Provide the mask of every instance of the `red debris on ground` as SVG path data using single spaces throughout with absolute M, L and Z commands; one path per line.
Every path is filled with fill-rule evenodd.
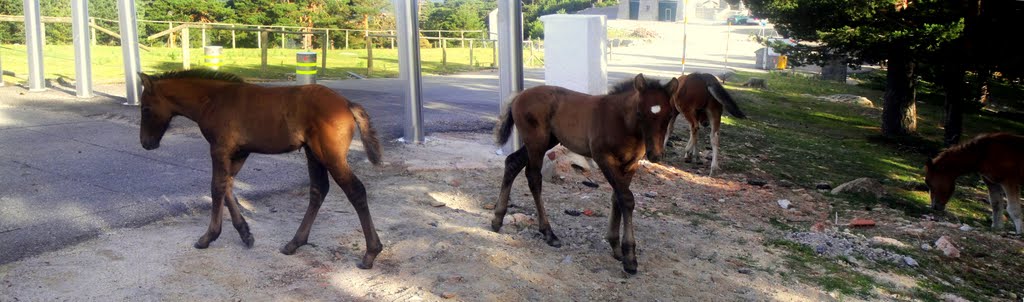
M 848 225 L 851 227 L 872 227 L 876 225 L 875 221 L 870 219 L 854 218 L 856 219 L 851 220 L 850 224 Z

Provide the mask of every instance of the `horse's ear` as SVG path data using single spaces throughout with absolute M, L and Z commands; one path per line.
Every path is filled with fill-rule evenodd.
M 646 80 L 641 72 L 634 78 L 633 84 L 636 91 L 641 92 L 645 90 L 646 86 Z
M 679 82 L 677 78 L 672 78 L 668 84 L 666 86 L 670 94 L 674 94 L 676 93 L 678 88 L 679 88 Z
M 144 89 L 144 93 L 148 94 L 153 92 L 155 87 L 151 77 L 143 72 L 139 72 L 138 75 L 139 75 Z

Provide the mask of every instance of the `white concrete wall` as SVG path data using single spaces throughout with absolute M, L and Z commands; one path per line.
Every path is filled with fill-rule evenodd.
M 559 86 L 576 91 L 591 94 L 606 94 L 608 86 L 607 79 L 607 63 L 605 54 L 607 49 L 606 28 L 606 16 L 582 15 L 570 15 L 560 14 L 543 16 L 539 19 L 544 22 L 545 34 L 544 46 L 545 76 L 546 84 Z

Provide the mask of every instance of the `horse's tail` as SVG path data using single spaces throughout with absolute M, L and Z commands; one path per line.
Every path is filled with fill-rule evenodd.
M 740 109 L 736 103 L 715 76 L 710 74 L 700 74 L 701 78 L 706 82 L 709 93 L 732 115 L 737 118 L 745 118 L 746 116 Z
M 505 109 L 502 113 L 500 119 L 493 129 L 494 138 L 497 145 L 501 146 L 507 143 L 513 129 L 514 121 L 511 113 L 512 103 L 519 94 L 514 94 L 508 98 L 511 101 L 505 102 Z
M 361 138 L 365 151 L 370 162 L 378 167 L 381 163 L 381 147 L 375 131 L 370 120 L 370 118 L 362 106 L 353 102 L 349 102 L 349 108 L 352 112 L 357 125 L 360 130 Z

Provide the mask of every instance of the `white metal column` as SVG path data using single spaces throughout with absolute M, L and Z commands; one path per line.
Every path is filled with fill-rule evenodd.
M 522 57 L 522 3 L 518 0 L 498 0 L 498 47 L 500 51 L 499 64 L 499 110 L 504 110 L 511 96 L 523 90 L 524 84 Z M 514 128 L 508 143 L 501 149 L 506 154 L 510 154 L 520 147 L 521 141 L 517 132 Z M 499 116 L 504 113 L 499 112 Z
M 125 105 L 138 105 L 141 88 L 139 74 L 141 71 L 136 20 L 135 0 L 117 0 L 118 13 L 119 21 L 122 51 L 123 56 L 126 91 L 126 100 Z
M 42 25 L 40 17 L 40 5 L 39 0 L 24 0 L 23 4 L 24 11 L 27 59 L 28 59 L 28 84 L 30 92 L 38 92 L 46 90 L 44 76 L 42 49 Z
M 407 143 L 421 144 L 424 139 L 422 126 L 423 122 L 422 113 L 421 86 L 420 56 L 419 45 L 417 0 L 392 0 L 396 11 L 399 42 L 399 61 L 400 75 L 405 89 L 405 117 L 404 138 Z
M 76 96 L 80 98 L 89 98 L 93 97 L 91 66 L 90 41 L 90 28 L 88 24 L 89 17 L 87 0 L 71 0 L 73 45 L 75 54 L 75 74 Z

